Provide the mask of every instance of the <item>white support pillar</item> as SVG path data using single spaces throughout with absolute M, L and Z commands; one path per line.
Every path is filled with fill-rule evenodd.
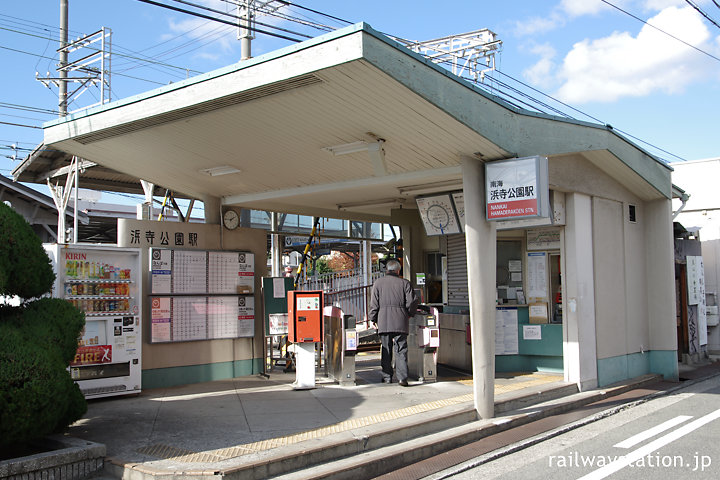
M 275 233 L 279 230 L 278 213 L 276 212 L 270 212 L 271 228 L 271 253 L 271 276 L 276 277 L 282 276 L 281 267 L 282 269 L 282 250 L 281 248 L 279 234 Z
M 577 193 L 567 193 L 566 198 L 566 223 L 564 240 L 565 256 L 565 269 L 563 277 L 563 313 L 564 321 L 563 356 L 565 381 L 577 384 L 580 392 L 597 387 L 597 359 L 594 284 L 593 244 L 592 221 L 592 200 L 589 196 Z
M 137 219 L 151 220 L 154 218 L 153 211 L 153 201 L 154 189 L 155 185 L 152 183 L 141 179 L 140 182 L 144 192 L 145 196 L 145 200 L 142 204 L 138 205 L 137 214 Z
M 485 219 L 485 176 L 482 162 L 471 158 L 462 158 L 462 168 L 465 214 L 465 231 L 466 239 L 471 336 L 474 404 L 480 418 L 490 418 L 494 417 L 495 339 L 496 242 L 496 225 Z
M 65 216 L 69 198 L 73 188 L 73 184 L 76 170 L 74 165 L 71 163 L 70 167 L 67 172 L 65 187 L 58 186 L 60 184 L 53 185 L 48 177 L 47 184 L 51 192 L 53 200 L 58 211 L 58 219 L 57 242 L 60 243 L 67 243 L 66 232 L 66 220 Z M 77 157 L 73 157 L 72 162 L 78 161 Z
M 652 373 L 662 374 L 666 380 L 677 381 L 679 375 L 677 359 L 677 335 L 674 273 L 674 250 L 671 200 L 664 199 L 646 202 L 643 220 L 645 228 L 645 245 L 647 272 L 648 317 L 650 342 L 650 369 Z
M 361 241 L 361 258 L 363 277 L 363 285 L 372 285 L 372 243 L 368 240 Z M 371 226 L 370 222 L 364 222 L 363 231 L 363 235 L 365 238 L 369 238 L 371 233 L 370 230 Z

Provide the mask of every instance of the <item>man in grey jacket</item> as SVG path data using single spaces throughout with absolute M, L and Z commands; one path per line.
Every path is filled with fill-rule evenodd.
M 407 338 L 409 331 L 409 318 L 415 314 L 419 301 L 409 281 L 399 276 L 401 267 L 400 263 L 396 260 L 391 260 L 386 263 L 387 275 L 375 281 L 372 290 L 369 314 L 369 320 L 376 324 L 381 342 L 381 355 L 382 377 L 383 383 L 391 383 L 393 374 L 392 361 L 395 356 L 395 373 L 401 386 L 407 386 L 408 370 L 407 357 L 408 349 Z

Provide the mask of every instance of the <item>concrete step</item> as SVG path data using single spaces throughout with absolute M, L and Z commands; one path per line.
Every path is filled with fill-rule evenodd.
M 354 456 L 273 477 L 276 480 L 351 480 L 359 478 L 373 478 L 489 436 L 552 415 L 560 414 L 603 399 L 623 393 L 631 389 L 638 388 L 660 380 L 659 375 L 646 375 L 631 382 L 627 382 L 606 389 L 577 393 L 557 399 L 546 399 L 543 403 L 531 404 L 530 400 L 522 400 L 526 403 L 522 409 L 510 411 L 503 417 L 486 420 L 477 420 L 403 442 L 386 446 L 372 451 L 366 451 Z M 547 396 L 553 395 L 548 391 Z
M 658 379 L 656 375 L 649 376 L 607 389 L 578 393 L 576 386 L 562 383 L 547 384 L 542 390 L 522 391 L 500 395 L 496 402 L 496 413 L 507 412 L 503 417 L 479 421 L 471 398 L 466 402 L 439 408 L 423 414 L 415 414 L 308 440 L 215 463 L 198 465 L 157 463 L 122 464 L 106 458 L 105 471 L 111 477 L 126 480 L 156 480 L 171 477 L 192 480 L 208 480 L 215 477 L 234 480 L 276 478 L 289 479 L 326 479 L 367 478 L 379 475 L 453 448 L 552 414 L 561 413 L 611 395 L 615 395 Z

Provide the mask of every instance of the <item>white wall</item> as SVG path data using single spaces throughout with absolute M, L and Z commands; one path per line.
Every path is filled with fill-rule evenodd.
M 720 199 L 717 192 L 717 183 L 720 178 L 720 158 L 689 162 L 673 163 L 674 171 L 672 177 L 673 183 L 684 190 L 690 196 L 684 209 L 675 219 L 686 228 L 700 227 L 700 236 L 705 276 L 705 285 L 707 294 L 714 293 L 718 296 L 709 296 L 709 304 L 717 300 L 720 293 Z M 708 343 L 707 348 L 710 353 L 720 353 L 720 326 L 708 328 Z M 676 199 L 673 204 L 673 209 L 678 209 L 682 203 Z

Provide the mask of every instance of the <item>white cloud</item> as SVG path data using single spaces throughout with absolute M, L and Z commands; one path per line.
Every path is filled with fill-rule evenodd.
M 558 68 L 554 60 L 557 54 L 556 50 L 549 44 L 543 44 L 537 45 L 530 50 L 532 53 L 540 56 L 540 60 L 531 67 L 525 70 L 523 73 L 524 78 L 532 84 L 545 89 L 554 87 L 555 80 L 553 73 Z
M 657 11 L 661 11 L 669 7 L 678 7 L 682 6 L 687 5 L 685 0 L 646 0 L 642 3 L 645 10 Z
M 519 36 L 528 36 L 544 32 L 550 31 L 563 26 L 566 22 L 565 18 L 557 12 L 553 12 L 547 17 L 534 17 L 515 22 L 515 26 L 514 33 Z
M 572 17 L 575 17 L 585 15 L 593 15 L 609 6 L 598 0 L 561 0 L 558 8 Z
M 575 44 L 572 49 L 565 57 L 554 79 L 560 86 L 554 95 L 563 101 L 577 104 L 593 101 L 611 102 L 623 97 L 640 97 L 659 91 L 671 94 L 681 92 L 690 84 L 699 78 L 708 75 L 702 65 L 707 65 L 706 57 L 646 24 L 635 38 L 629 32 L 616 32 L 606 37 L 594 40 L 586 39 Z M 650 19 L 649 23 L 693 45 L 707 49 L 712 48 L 710 34 L 699 15 L 691 7 L 683 8 L 669 7 Z M 525 72 L 526 78 L 532 78 L 547 68 L 548 56 L 540 52 L 541 60 Z

